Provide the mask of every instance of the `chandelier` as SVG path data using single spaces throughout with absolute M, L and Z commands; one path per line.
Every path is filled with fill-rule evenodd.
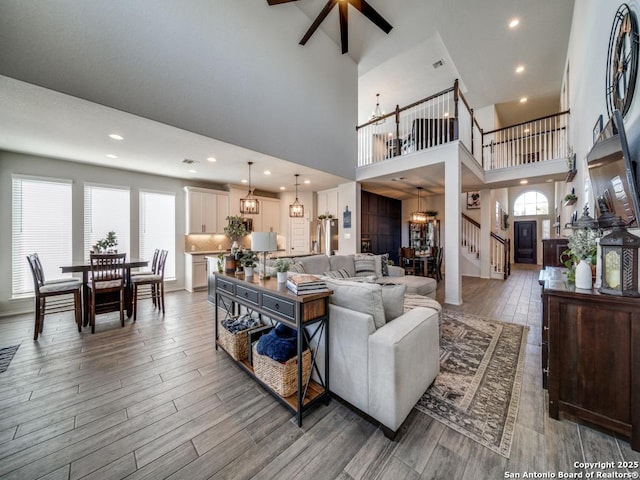
M 380 125 L 384 123 L 386 119 L 380 118 L 384 116 L 384 112 L 382 112 L 380 106 L 379 102 L 379 98 L 380 94 L 378 92 L 376 95 L 376 106 L 373 113 L 369 120 L 371 123 L 371 121 L 375 121 L 374 125 Z
M 417 187 L 418 191 L 418 209 L 410 214 L 410 221 L 416 223 L 427 223 L 427 215 L 421 209 L 421 195 L 422 187 Z
M 253 196 L 253 192 L 251 182 L 251 167 L 254 162 L 248 162 L 249 168 L 249 188 L 248 193 L 246 197 L 241 198 L 240 203 L 240 214 L 259 214 L 259 201 Z
M 295 174 L 296 179 L 295 182 L 295 201 L 289 205 L 289 217 L 299 218 L 304 216 L 304 206 L 299 202 L 298 197 L 298 180 L 299 174 Z

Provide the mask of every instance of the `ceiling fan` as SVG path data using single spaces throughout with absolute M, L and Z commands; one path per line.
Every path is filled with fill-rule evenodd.
M 388 34 L 393 27 L 369 4 L 364 0 L 329 0 L 307 31 L 299 43 L 304 46 L 319 26 L 324 20 L 336 4 L 339 6 L 339 17 L 340 25 L 341 45 L 343 54 L 348 52 L 348 4 L 350 4 L 359 11 L 382 30 Z M 296 1 L 298 0 L 266 0 L 270 6 Z

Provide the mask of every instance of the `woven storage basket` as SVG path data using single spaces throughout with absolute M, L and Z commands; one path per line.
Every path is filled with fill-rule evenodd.
M 218 331 L 218 342 L 231 356 L 235 361 L 242 361 L 248 358 L 248 332 L 260 326 L 258 326 L 243 330 L 235 334 L 231 333 L 220 324 Z
M 298 356 L 289 359 L 286 363 L 281 363 L 267 356 L 258 354 L 255 345 L 253 348 L 253 362 L 254 374 L 262 381 L 282 397 L 287 397 L 293 395 L 297 391 Z M 302 367 L 303 384 L 309 376 L 311 369 L 311 351 L 307 348 L 302 355 L 303 360 Z

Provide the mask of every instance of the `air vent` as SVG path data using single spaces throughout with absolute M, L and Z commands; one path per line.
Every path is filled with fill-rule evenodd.
M 439 60 L 432 64 L 432 65 L 434 69 L 437 69 L 445 65 L 443 60 Z
M 200 163 L 196 160 L 193 160 L 185 158 L 182 162 L 184 164 L 191 165 L 195 163 Z

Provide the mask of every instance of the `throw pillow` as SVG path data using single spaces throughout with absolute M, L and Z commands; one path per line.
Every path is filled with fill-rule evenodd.
M 292 264 L 289 269 L 290 272 L 299 273 L 306 273 L 304 267 L 302 263 L 298 262 L 295 262 L 297 263 Z
M 386 322 L 388 322 L 400 316 L 404 313 L 404 298 L 406 289 L 406 285 L 400 284 L 384 284 L 382 287 L 382 299 Z
M 363 313 L 371 315 L 376 329 L 385 325 L 385 316 L 382 297 L 382 286 L 374 283 L 356 282 L 344 280 L 334 279 L 326 277 L 327 287 L 334 292 L 329 298 L 330 303 Z
M 350 273 L 345 269 L 338 269 L 340 270 L 327 271 L 329 272 L 324 272 L 324 275 L 331 278 L 345 279 L 351 277 Z
M 382 276 L 389 276 L 388 263 L 389 259 L 389 255 L 388 253 L 378 256 L 380 257 L 381 267 L 381 272 Z
M 356 277 L 368 276 L 371 275 L 378 275 L 378 269 L 381 276 L 381 272 L 380 268 L 376 269 L 376 262 L 379 268 L 379 263 L 374 255 L 364 254 L 356 254 L 354 259 L 355 269 L 355 273 Z

